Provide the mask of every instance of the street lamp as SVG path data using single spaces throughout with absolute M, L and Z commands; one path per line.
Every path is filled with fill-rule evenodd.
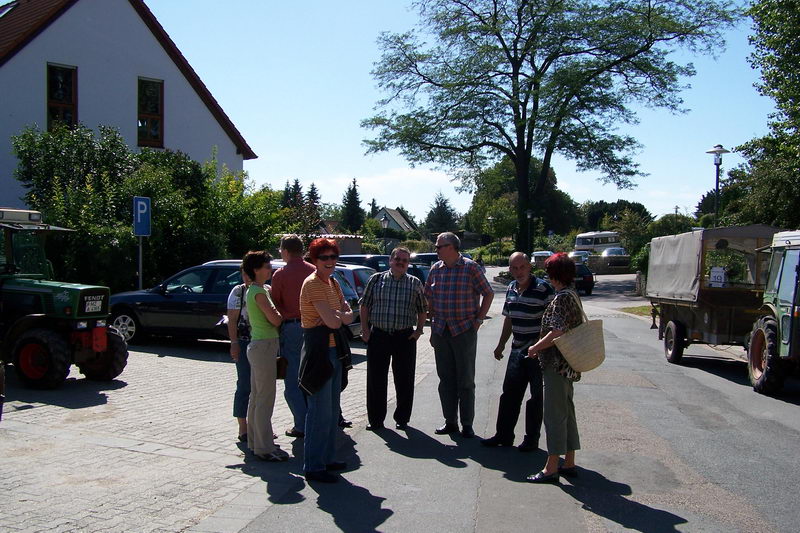
M 384 213 L 380 219 L 381 226 L 383 229 L 383 245 L 384 243 L 383 250 L 385 254 L 387 247 L 386 234 L 386 230 L 388 227 L 389 223 L 389 219 L 386 214 L 385 211 Z
M 528 238 L 530 243 L 529 250 L 529 257 L 532 257 L 532 252 L 534 248 L 535 244 L 533 240 L 533 237 L 531 233 L 531 224 L 533 212 L 530 208 L 525 211 L 526 214 L 528 227 Z
M 491 234 L 494 230 L 494 222 L 495 218 L 491 215 L 487 217 L 487 221 L 489 225 L 490 230 L 490 237 L 492 237 L 492 243 L 493 241 L 493 235 L 491 235 Z
M 715 214 L 714 221 L 714 226 L 717 227 L 718 225 L 719 193 L 719 181 L 720 167 L 722 163 L 722 154 L 726 153 L 730 153 L 730 151 L 723 148 L 722 144 L 717 144 L 711 149 L 705 152 L 709 154 L 714 154 L 714 164 L 716 168 L 715 202 L 714 207 Z

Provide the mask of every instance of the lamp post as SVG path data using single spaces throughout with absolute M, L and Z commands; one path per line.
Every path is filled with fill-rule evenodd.
M 530 208 L 525 211 L 526 214 L 528 227 L 528 240 L 530 244 L 528 251 L 529 258 L 532 258 L 532 254 L 535 245 L 531 231 L 531 224 L 533 212 Z
M 380 219 L 381 226 L 383 229 L 383 250 L 385 254 L 387 248 L 386 235 L 386 228 L 387 230 L 389 224 L 389 220 L 386 214 L 385 212 Z
M 723 148 L 722 144 L 717 144 L 711 149 L 705 152 L 709 154 L 714 154 L 714 164 L 716 168 L 716 176 L 715 195 L 714 210 L 715 214 L 714 219 L 714 226 L 717 227 L 718 223 L 719 197 L 719 183 L 720 167 L 722 163 L 722 154 L 726 153 L 730 153 L 730 151 Z
M 487 221 L 489 225 L 490 231 L 490 237 L 492 237 L 492 243 L 493 241 L 493 235 L 491 234 L 494 230 L 494 217 L 490 215 L 490 216 L 487 217 Z

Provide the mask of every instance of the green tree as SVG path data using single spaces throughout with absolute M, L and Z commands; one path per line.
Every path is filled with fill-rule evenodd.
M 518 247 L 528 242 L 525 213 L 531 206 L 531 190 L 535 195 L 544 189 L 553 155 L 559 153 L 575 161 L 581 170 L 599 169 L 603 179 L 625 189 L 640 172 L 630 153 L 639 146 L 633 137 L 619 133 L 618 124 L 636 122 L 631 102 L 678 111 L 680 78 L 694 74 L 693 66 L 676 63 L 669 53 L 682 47 L 694 52 L 711 53 L 721 48 L 723 31 L 732 26 L 740 15 L 729 2 L 710 0 L 664 0 L 657 3 L 641 0 L 568 0 L 420 0 L 416 3 L 422 19 L 420 31 L 382 35 L 379 43 L 384 52 L 372 73 L 388 96 L 378 103 L 384 110 L 361 124 L 378 132 L 377 137 L 366 141 L 369 152 L 397 149 L 413 163 L 437 163 L 455 169 L 478 169 L 504 155 L 514 164 L 517 193 Z M 540 172 L 531 188 L 529 168 L 533 154 L 543 161 Z M 427 46 L 423 34 L 433 35 L 434 44 Z
M 370 203 L 370 207 L 368 215 L 368 218 L 373 218 L 377 214 L 380 209 L 376 202 L 375 198 L 373 198 Z
M 648 232 L 650 238 L 687 232 L 697 225 L 696 219 L 683 214 L 668 214 L 662 216 L 648 225 Z
M 753 17 L 755 33 L 750 37 L 755 49 L 750 58 L 752 66 L 761 70 L 760 92 L 774 99 L 777 110 L 770 118 L 770 134 L 750 141 L 735 149 L 746 157 L 746 163 L 730 172 L 724 187 L 734 192 L 734 198 L 721 218 L 724 224 L 765 223 L 780 227 L 800 227 L 800 197 L 797 193 L 800 179 L 800 87 L 797 74 L 800 70 L 800 11 L 797 0 L 756 0 L 747 12 Z
M 281 200 L 281 204 L 280 204 L 282 208 L 290 208 L 292 201 L 292 195 L 291 186 L 289 180 L 287 180 L 284 187 Z
M 361 228 L 366 217 L 366 213 L 362 207 L 358 191 L 356 179 L 354 177 L 352 182 L 345 192 L 343 197 L 341 215 L 341 223 L 344 228 L 354 233 L 358 232 Z
M 317 188 L 315 184 L 312 182 L 305 196 L 305 205 L 318 211 L 321 204 L 321 197 Z
M 458 220 L 459 216 L 456 210 L 450 204 L 448 199 L 440 192 L 435 197 L 434 201 L 426 217 L 424 224 L 425 228 L 428 233 L 436 234 L 447 231 L 456 232 L 458 225 Z
M 634 256 L 641 248 L 647 244 L 652 237 L 648 230 L 648 225 L 651 221 L 650 217 L 644 215 L 640 212 L 629 209 L 624 209 L 618 216 L 611 226 L 612 230 L 619 232 L 622 246 L 625 248 L 629 255 Z

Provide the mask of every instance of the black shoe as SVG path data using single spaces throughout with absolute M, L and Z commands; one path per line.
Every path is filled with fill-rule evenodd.
M 541 471 L 537 473 L 529 476 L 527 476 L 526 480 L 531 483 L 544 484 L 548 483 L 551 484 L 558 484 L 559 480 L 559 472 L 549 475 L 544 475 Z
M 238 440 L 246 443 L 248 440 L 247 432 L 238 436 Z
M 472 427 L 473 426 L 464 426 L 461 431 L 461 436 L 465 438 L 471 438 L 475 437 L 475 433 Z
M 534 451 L 538 449 L 538 442 L 525 438 L 521 444 L 517 447 L 519 451 L 528 453 Z
M 290 429 L 292 430 L 287 430 L 285 433 L 286 436 L 296 438 L 304 438 L 304 432 L 298 430 L 294 428 Z
M 457 424 L 452 424 L 446 423 L 442 426 L 437 428 L 434 433 L 438 435 L 442 435 L 446 434 L 455 433 L 459 431 Z
M 395 424 L 395 428 L 398 430 L 400 430 L 404 431 L 408 429 L 408 424 L 406 423 L 401 423 L 399 422 Z
M 571 467 L 558 467 L 558 473 L 560 476 L 572 478 L 578 477 L 578 473 L 577 466 Z
M 304 474 L 306 481 L 313 481 L 325 483 L 334 483 L 339 480 L 338 476 L 333 475 L 326 471 L 306 471 Z
M 382 424 L 370 424 L 365 427 L 369 431 L 374 431 L 372 432 L 379 431 L 385 429 L 385 426 Z
M 513 441 L 505 440 L 500 439 L 497 435 L 489 438 L 483 439 L 480 441 L 483 446 L 490 447 L 508 447 L 513 445 Z
M 326 465 L 326 471 L 330 472 L 333 471 L 341 471 L 346 469 L 347 467 L 347 462 L 336 461 Z
M 352 423 L 351 421 L 343 419 L 342 418 L 339 422 L 339 427 L 344 428 L 351 428 L 353 424 Z

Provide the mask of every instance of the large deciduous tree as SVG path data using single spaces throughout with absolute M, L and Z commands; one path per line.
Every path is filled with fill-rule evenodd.
M 420 30 L 399 34 L 383 34 L 379 41 L 384 53 L 372 73 L 388 96 L 379 102 L 380 113 L 361 124 L 378 132 L 377 138 L 365 141 L 370 152 L 397 149 L 412 163 L 436 163 L 453 169 L 462 177 L 506 155 L 514 163 L 517 193 L 518 249 L 528 247 L 525 211 L 531 207 L 531 192 L 538 193 L 545 185 L 553 154 L 559 153 L 575 161 L 579 170 L 600 169 L 603 180 L 624 188 L 633 186 L 633 179 L 641 173 L 630 155 L 638 146 L 635 139 L 616 130 L 619 123 L 636 123 L 636 116 L 628 106 L 633 102 L 674 110 L 680 109 L 681 77 L 695 73 L 691 64 L 681 65 L 670 59 L 669 52 L 682 47 L 694 52 L 713 52 L 723 44 L 721 35 L 739 16 L 728 0 L 420 0 L 415 3 L 421 15 Z M 529 166 L 534 155 L 544 163 L 531 188 Z M 432 36 L 433 44 L 424 43 L 425 36 Z

